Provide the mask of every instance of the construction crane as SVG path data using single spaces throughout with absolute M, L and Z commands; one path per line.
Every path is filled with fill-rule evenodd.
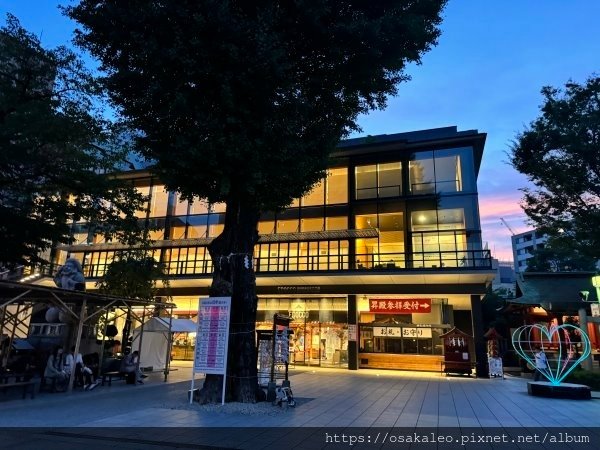
M 515 236 L 516 234 L 512 228 L 509 225 L 504 218 L 500 218 L 500 219 L 504 225 L 508 228 L 512 235 Z

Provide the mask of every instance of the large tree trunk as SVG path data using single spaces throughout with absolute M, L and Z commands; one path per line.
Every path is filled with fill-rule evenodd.
M 255 342 L 255 329 L 257 302 L 253 255 L 254 246 L 258 239 L 258 223 L 260 212 L 255 208 L 236 200 L 227 201 L 224 231 L 208 247 L 214 267 L 213 280 L 209 293 L 211 297 L 232 296 L 232 304 L 227 367 L 226 400 L 250 403 L 256 402 L 259 394 L 257 375 L 257 360 Z M 222 401 L 222 375 L 207 375 L 200 396 L 200 403 L 216 403 Z

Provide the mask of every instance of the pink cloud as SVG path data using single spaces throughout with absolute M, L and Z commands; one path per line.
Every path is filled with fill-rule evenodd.
M 526 223 L 527 218 L 519 205 L 521 198 L 520 192 L 516 191 L 514 193 L 498 192 L 500 193 L 480 194 L 479 201 L 480 215 L 483 241 L 486 242 L 489 248 L 492 252 L 492 256 L 501 260 L 512 261 L 511 231 L 501 222 L 501 217 L 505 220 L 516 234 L 521 233 L 531 229 L 532 227 Z

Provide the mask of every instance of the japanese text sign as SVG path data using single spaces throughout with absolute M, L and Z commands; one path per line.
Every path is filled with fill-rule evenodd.
M 424 339 L 428 339 L 432 338 L 432 332 L 431 327 L 373 327 L 373 334 L 375 337 L 412 338 L 417 339 L 421 338 Z
M 196 340 L 194 364 L 194 372 L 209 374 L 226 374 L 230 314 L 231 302 L 231 297 L 213 297 L 200 299 L 199 305 L 198 324 Z
M 419 298 L 411 299 L 395 299 L 371 298 L 369 301 L 369 311 L 375 313 L 398 314 L 427 313 L 431 313 L 431 299 L 423 299 Z

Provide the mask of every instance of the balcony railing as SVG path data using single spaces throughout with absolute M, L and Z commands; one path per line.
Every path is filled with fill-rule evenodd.
M 326 255 L 310 254 L 305 255 L 261 256 L 254 258 L 254 268 L 256 273 L 281 273 L 343 271 L 403 271 L 426 270 L 436 271 L 445 270 L 481 270 L 492 269 L 490 250 L 462 250 L 458 251 L 416 252 L 411 254 L 403 253 L 391 253 L 343 255 L 330 254 Z M 165 261 L 169 276 L 211 275 L 213 269 L 213 262 L 209 259 L 203 258 Z M 109 263 L 84 264 L 84 277 L 89 278 L 102 277 Z
M 450 251 L 424 252 L 408 254 L 404 253 L 358 254 L 352 255 L 307 255 L 267 256 L 255 258 L 255 269 L 256 273 L 273 272 L 296 272 L 362 270 L 387 270 L 456 269 L 492 269 L 490 250 L 467 250 L 465 251 Z

